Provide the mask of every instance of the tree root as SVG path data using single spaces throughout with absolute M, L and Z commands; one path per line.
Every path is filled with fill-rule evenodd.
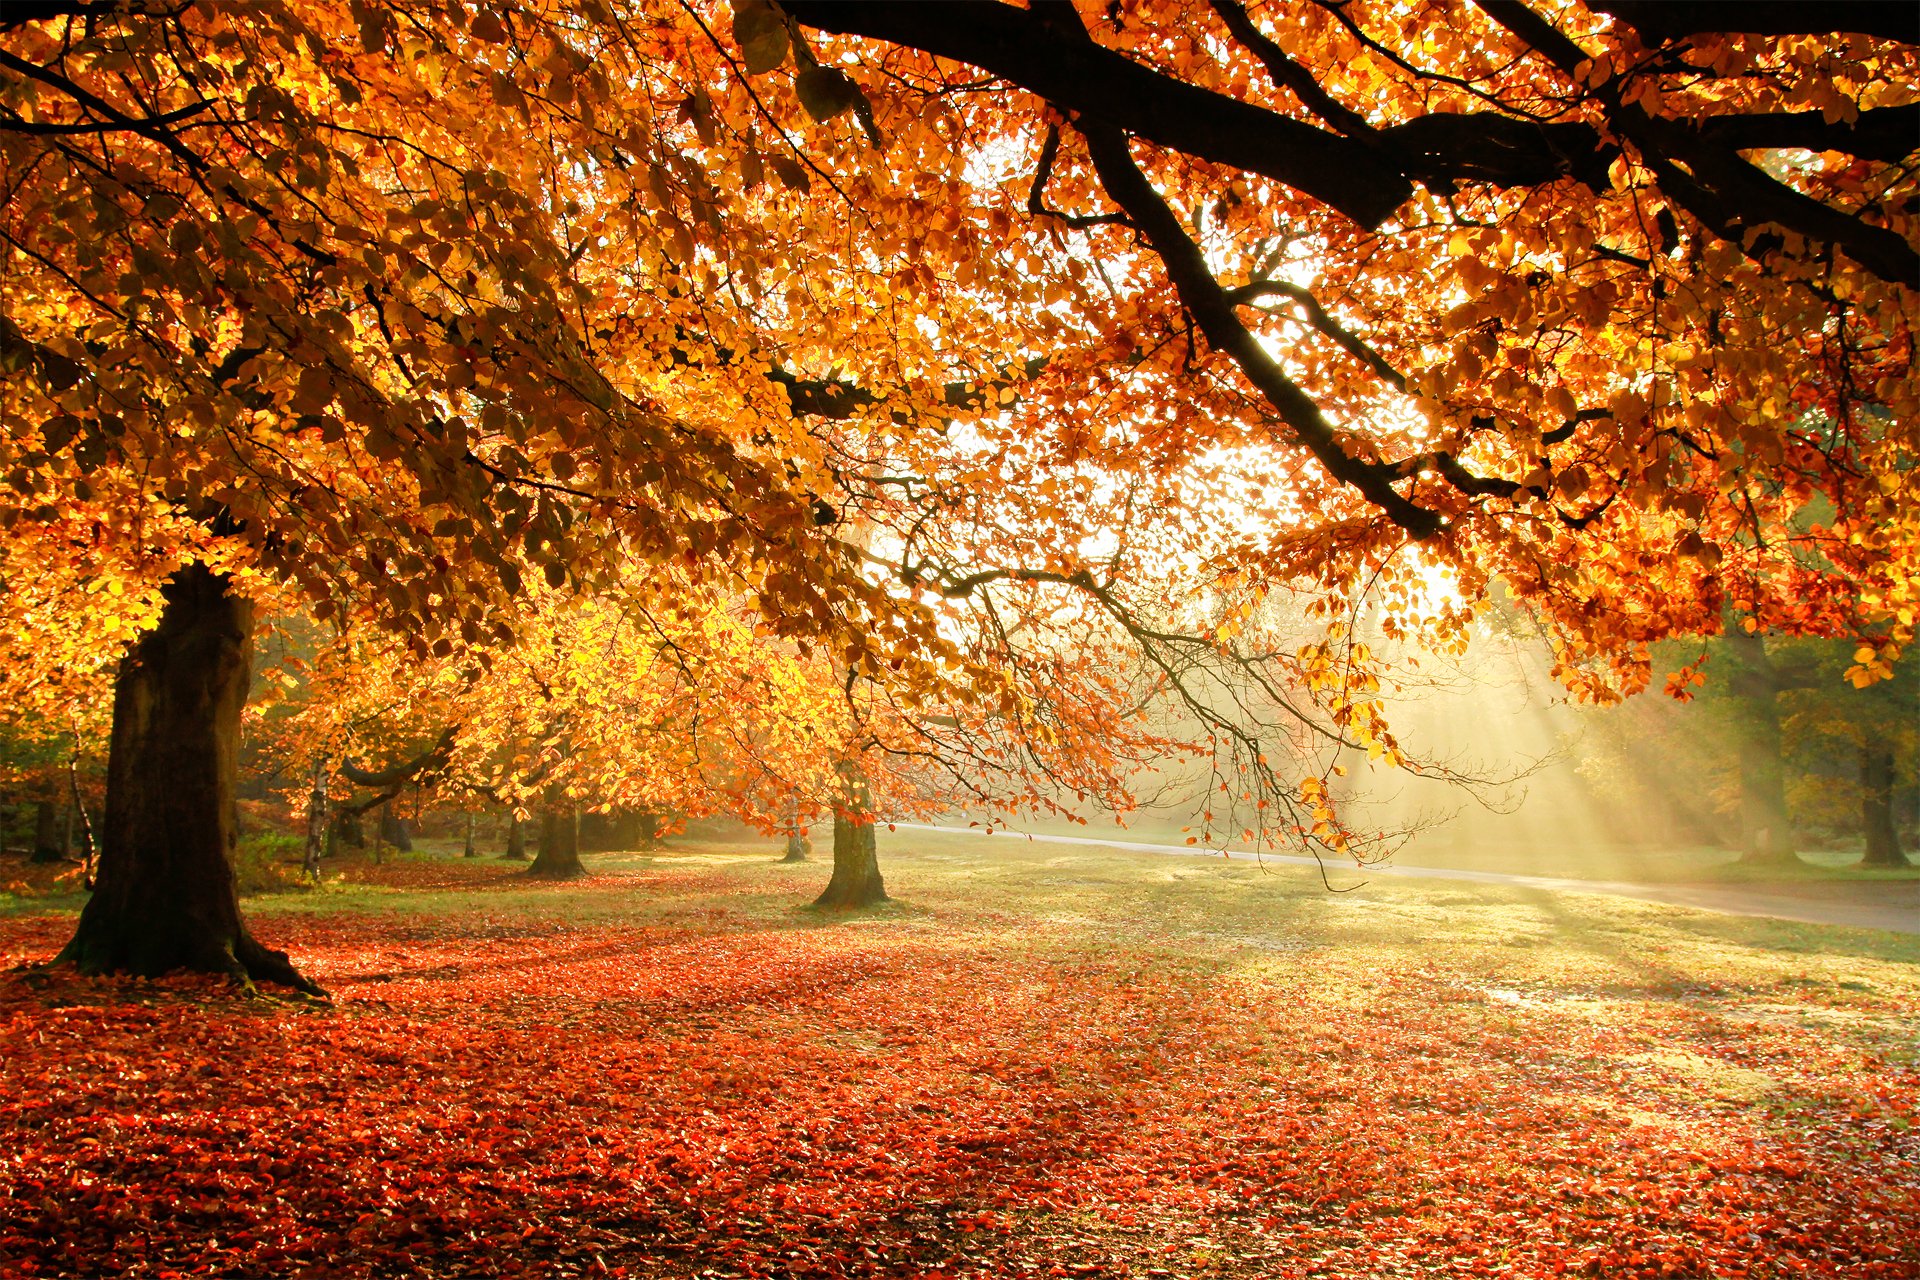
M 203 945 L 166 953 L 129 954 L 129 949 L 80 932 L 45 967 L 72 965 L 79 973 L 96 976 L 124 975 L 151 978 L 182 971 L 222 975 L 248 995 L 261 995 L 257 984 L 264 983 L 290 988 L 306 997 L 329 1002 L 331 994 L 296 970 L 287 953 L 260 945 L 245 929 L 232 942 L 210 939 Z
M 303 975 L 295 968 L 286 952 L 267 948 L 253 939 L 250 934 L 243 934 L 236 952 L 236 958 L 244 968 L 250 985 L 254 982 L 263 981 L 290 987 L 305 996 L 324 1001 L 331 1001 L 330 993 Z
M 589 873 L 584 866 L 556 869 L 539 867 L 537 864 L 528 868 L 525 874 L 532 878 L 553 881 L 563 881 L 587 877 Z

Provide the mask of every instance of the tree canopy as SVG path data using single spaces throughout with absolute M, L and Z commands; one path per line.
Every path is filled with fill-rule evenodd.
M 128 595 L 149 613 L 114 614 L 62 641 L 95 656 L 125 642 L 111 617 L 151 621 L 167 575 L 192 562 L 212 566 L 222 590 L 289 591 L 334 622 L 367 614 L 391 626 L 415 658 L 447 659 L 512 644 L 532 579 L 564 593 L 613 591 L 636 564 L 746 602 L 802 658 L 867 685 L 905 724 L 1022 727 L 1035 681 L 1070 667 L 1116 692 L 1104 643 L 1138 654 L 1143 687 L 1183 699 L 1259 777 L 1277 826 L 1316 839 L 1336 832 L 1322 772 L 1297 785 L 1268 759 L 1256 726 L 1200 708 L 1191 673 L 1225 663 L 1255 682 L 1257 709 L 1396 762 L 1358 599 L 1390 637 L 1460 637 L 1496 590 L 1530 608 L 1556 650 L 1556 674 L 1578 695 L 1608 700 L 1646 681 L 1651 642 L 1715 630 L 1849 635 L 1857 684 L 1881 677 L 1913 637 L 1920 474 L 1913 350 L 1920 36 L 1903 5 L 15 2 L 0 16 L 1 459 L 13 547 L 60 564 L 83 595 Z M 1306 619 L 1316 631 L 1286 637 L 1261 619 Z

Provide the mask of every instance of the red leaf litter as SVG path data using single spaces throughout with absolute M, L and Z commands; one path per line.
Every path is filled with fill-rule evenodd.
M 57 970 L 12 971 L 0 983 L 0 1275 L 49 1276 L 1253 1277 L 1482 1275 L 1911 1277 L 1920 1274 L 1920 1077 L 1911 1065 L 1866 1059 L 1842 1037 L 1779 1021 L 1739 1021 L 1694 1001 L 1618 1016 L 1485 997 L 1442 968 L 1354 977 L 1330 950 L 1256 972 L 1061 927 L 936 911 L 865 923 L 735 912 L 742 882 L 720 873 L 605 877 L 606 917 L 492 912 L 484 903 L 443 914 L 271 912 L 255 928 L 337 997 L 332 1008 L 246 997 L 212 979 L 99 980 Z M 0 962 L 44 960 L 66 939 L 72 918 L 41 914 L 0 920 Z M 1775 1083 L 1759 1106 L 1704 1098 L 1675 1071 L 1695 1059 Z M 423 866 L 392 874 L 394 883 L 484 886 L 475 873 Z M 623 895 L 652 913 L 643 925 L 617 916 Z

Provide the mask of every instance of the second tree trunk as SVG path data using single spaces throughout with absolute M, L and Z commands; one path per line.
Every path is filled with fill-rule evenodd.
M 1904 867 L 1908 864 L 1901 847 L 1893 809 L 1894 770 L 1895 760 L 1893 748 L 1883 742 L 1867 742 L 1862 745 L 1861 761 L 1862 815 L 1865 837 L 1864 865 L 1884 867 Z
M 546 807 L 542 813 L 540 837 L 535 859 L 527 874 L 543 878 L 561 879 L 578 877 L 586 873 L 579 856 L 578 831 L 578 810 L 569 800 Z

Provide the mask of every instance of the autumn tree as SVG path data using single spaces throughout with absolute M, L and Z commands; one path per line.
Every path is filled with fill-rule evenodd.
M 1913 631 L 1914 390 L 1910 332 L 1917 269 L 1910 157 L 1916 135 L 1914 15 L 1874 4 L 1722 8 L 1604 3 L 1543 14 L 1518 3 L 1369 5 L 866 6 L 796 1 L 780 8 L 820 46 L 798 59 L 797 83 L 817 60 L 876 100 L 912 96 L 953 126 L 918 144 L 975 163 L 1024 154 L 1027 224 L 1107 269 L 1098 298 L 1070 311 L 1081 347 L 1099 340 L 1170 368 L 1161 386 L 1214 412 L 1167 447 L 1177 453 L 1241 443 L 1294 460 L 1286 500 L 1240 562 L 1271 575 L 1363 572 L 1388 544 L 1415 540 L 1474 596 L 1495 574 L 1553 625 L 1563 678 L 1587 693 L 1644 681 L 1646 641 L 1668 632 L 1717 631 L 1723 603 L 1784 630 L 1853 630 L 1891 657 Z M 1817 496 L 1830 516 L 1795 527 Z M 978 93 L 983 74 L 1011 92 Z
M 7 166 L 4 439 L 21 529 L 68 497 L 111 501 L 117 528 L 158 503 L 211 550 L 177 557 L 158 621 L 122 674 L 103 885 L 70 954 L 95 968 L 194 964 L 289 977 L 244 931 L 218 868 L 251 619 L 233 575 L 296 587 L 320 610 L 366 600 L 426 657 L 507 639 L 527 572 L 591 593 L 627 564 L 676 565 L 750 599 L 772 629 L 883 688 L 925 726 L 957 701 L 1006 714 L 1018 690 L 991 647 L 963 653 L 947 619 L 1033 585 L 1075 594 L 1136 643 L 1169 655 L 1219 651 L 1203 597 L 1291 590 L 1329 627 L 1363 591 L 1388 600 L 1439 568 L 1465 601 L 1436 628 L 1457 630 L 1497 579 L 1544 620 L 1563 681 L 1605 699 L 1644 683 L 1650 641 L 1717 628 L 1728 609 L 1769 631 L 1850 634 L 1866 642 L 1861 677 L 1884 676 L 1912 633 L 1916 574 L 1913 365 L 1915 44 L 1899 7 L 1432 4 L 837 5 L 440 7 L 297 0 L 267 8 L 14 4 L 0 20 L 0 139 Z M 1350 635 L 1248 650 L 1334 732 L 1399 756 Z M 1323 777 L 1299 777 L 1236 737 L 1287 832 L 1337 842 Z M 1118 525 L 1204 534 L 1175 560 L 1187 584 L 1163 603 L 1135 585 L 1167 566 L 1093 527 L 1135 491 L 1152 498 Z M 139 911 L 148 875 L 178 863 L 195 889 L 165 924 Z M 850 542 L 839 526 L 865 506 L 882 531 Z M 192 822 L 162 803 L 191 793 Z
M 1898 799 L 1902 788 L 1912 789 L 1920 763 L 1920 673 L 1910 656 L 1897 663 L 1890 677 L 1872 682 L 1839 680 L 1839 672 L 1856 665 L 1859 657 L 1845 642 L 1803 642 L 1801 659 L 1813 676 L 1783 698 L 1783 735 L 1788 759 L 1798 766 L 1806 791 L 1819 801 L 1830 823 L 1836 809 L 1852 808 L 1851 820 L 1834 824 L 1859 827 L 1863 845 L 1863 866 L 1906 867 Z
M 492 13 L 308 3 L 246 10 L 71 4 L 11 6 L 0 22 L 0 143 L 11 175 L 0 231 L 9 251 L 3 412 L 17 536 L 69 500 L 110 502 L 109 526 L 143 534 L 152 505 L 195 531 L 159 593 L 160 615 L 119 668 L 102 880 L 66 956 L 90 968 L 155 972 L 182 964 L 296 982 L 285 959 L 254 943 L 237 915 L 229 868 L 236 731 L 249 680 L 254 610 L 235 573 L 297 587 L 325 618 L 346 598 L 369 599 L 422 656 L 505 636 L 527 563 L 554 582 L 588 586 L 615 563 L 682 560 L 735 581 L 793 627 L 845 622 L 852 637 L 878 633 L 864 618 L 894 611 L 818 530 L 811 478 L 761 425 L 664 403 L 660 376 L 687 361 L 659 341 L 690 330 L 744 352 L 755 343 L 723 332 L 677 212 L 646 207 L 649 185 L 688 186 L 705 200 L 711 178 L 668 171 L 692 67 L 656 67 L 665 52 L 651 21 L 597 28 L 561 11 L 525 15 L 511 31 Z M 889 657 L 924 666 L 941 648 L 928 623 L 912 625 Z M 729 374 L 757 381 L 756 405 L 780 406 L 789 392 L 761 365 Z M 685 404 L 719 403 L 689 376 Z M 684 136 L 710 132 L 708 116 L 694 111 Z

